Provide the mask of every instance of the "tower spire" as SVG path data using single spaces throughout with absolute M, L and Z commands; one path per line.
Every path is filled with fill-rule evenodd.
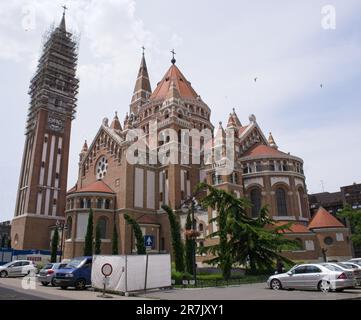
M 63 11 L 64 9 L 62 19 L 59 27 L 61 30 L 66 31 L 66 25 L 65 20 L 66 10 L 68 10 L 68 8 L 64 5 L 63 7 L 62 5 Z
M 173 65 L 176 63 L 175 55 L 176 55 L 175 49 L 172 49 L 171 54 L 172 52 L 172 60 L 171 61 Z
M 136 114 L 138 111 L 138 107 L 145 103 L 149 98 L 152 92 L 151 89 L 145 56 L 145 49 L 143 45 L 142 50 L 142 56 L 137 78 L 130 107 L 130 113 L 132 113 Z

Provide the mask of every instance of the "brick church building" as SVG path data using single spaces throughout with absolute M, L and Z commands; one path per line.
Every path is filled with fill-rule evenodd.
M 131 214 L 140 225 L 145 236 L 152 239 L 147 248 L 148 252 L 169 252 L 171 243 L 168 219 L 161 207 L 164 203 L 170 206 L 178 216 L 183 230 L 188 210 L 185 202 L 191 198 L 198 183 L 203 181 L 241 197 L 249 198 L 253 206 L 248 212 L 250 216 L 257 217 L 262 206 L 268 204 L 271 216 L 279 225 L 292 221 L 293 225 L 286 236 L 299 241 L 302 249 L 294 252 L 285 252 L 291 259 L 307 261 L 323 260 L 325 253 L 329 259 L 345 259 L 351 256 L 348 228 L 321 207 L 311 220 L 302 158 L 280 151 L 272 135 L 266 137 L 253 114 L 247 123 L 241 123 L 235 109 L 229 114 L 225 127 L 220 122 L 216 130 L 210 120 L 211 110 L 177 66 L 174 56 L 164 76 L 152 91 L 144 53 L 142 57 L 129 110 L 122 122 L 116 114 L 111 120 L 104 118 L 95 137 L 85 142 L 79 156 L 78 178 L 74 187 L 65 194 L 71 124 L 75 111 L 78 81 L 75 76 L 76 60 L 76 45 L 67 31 L 64 16 L 61 23 L 54 31 L 44 49 L 37 74 L 31 83 L 31 105 L 28 119 L 25 149 L 15 216 L 12 228 L 12 239 L 14 248 L 49 248 L 51 230 L 56 220 L 64 221 L 67 227 L 64 238 L 64 257 L 69 258 L 83 254 L 85 236 L 90 208 L 94 211 L 94 224 L 100 226 L 102 254 L 110 254 L 112 233 L 115 226 L 119 236 L 119 254 L 129 254 L 135 251 L 135 241 L 131 227 L 125 222 L 124 213 Z M 216 224 L 207 222 L 218 213 L 197 204 L 195 214 L 195 224 L 199 234 L 196 245 L 203 246 L 218 240 L 206 237 L 218 228 Z M 201 138 L 200 143 L 185 144 L 184 131 L 193 129 L 199 132 L 209 130 L 214 138 L 208 146 Z M 139 139 L 148 142 L 148 148 L 134 150 L 133 154 L 136 158 L 146 160 L 135 163 L 128 161 L 129 151 Z M 233 151 L 233 170 L 229 173 L 218 169 L 224 165 L 225 149 Z M 182 161 L 184 157 L 190 159 L 195 153 L 199 154 L 200 162 Z M 206 146 L 219 157 L 205 158 Z M 178 162 L 167 161 L 163 162 L 158 159 L 170 160 L 170 152 L 178 157 Z M 150 143 L 154 128 L 151 123 L 155 123 L 156 144 Z M 198 256 L 197 261 L 200 267 L 206 257 Z M 136 129 L 139 133 L 136 139 L 130 138 Z M 149 161 L 153 151 L 156 155 L 156 161 Z M 231 132 L 233 139 L 229 145 L 227 138 Z

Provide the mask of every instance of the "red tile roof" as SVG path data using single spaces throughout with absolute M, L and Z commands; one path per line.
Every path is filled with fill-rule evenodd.
M 305 225 L 298 223 L 293 223 L 289 229 L 286 229 L 282 232 L 285 233 L 310 233 L 310 231 Z M 275 224 L 277 227 L 286 225 L 286 224 L 290 222 L 280 221 Z
M 182 98 L 197 99 L 198 95 L 192 87 L 190 82 L 183 75 L 176 65 L 172 65 L 167 72 L 152 94 L 149 100 L 157 100 L 164 99 L 167 95 L 171 84 L 173 81 L 179 93 Z
M 309 229 L 322 228 L 344 228 L 345 226 L 335 217 L 322 207 L 320 207 L 317 212 L 313 218 L 310 222 L 308 226 Z
M 93 183 L 78 190 L 75 190 L 73 191 L 74 188 L 68 191 L 70 192 L 67 193 L 85 193 L 89 192 L 89 193 L 93 192 L 100 193 L 111 193 L 113 194 L 114 192 L 110 187 L 101 180 L 100 180 Z
M 257 145 L 246 152 L 243 156 L 243 157 L 256 156 L 270 156 L 287 155 L 287 154 L 276 149 L 269 147 L 271 146 L 260 144 Z

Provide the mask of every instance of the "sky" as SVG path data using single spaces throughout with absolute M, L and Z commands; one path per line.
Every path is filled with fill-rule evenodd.
M 67 7 L 67 26 L 79 39 L 78 76 L 80 80 L 80 89 L 76 120 L 72 123 L 68 187 L 75 185 L 78 168 L 78 156 L 85 139 L 92 141 L 104 117 L 112 119 L 116 110 L 122 120 L 128 110 L 141 58 L 141 46 L 145 46 L 148 69 L 153 90 L 171 64 L 171 49 L 175 49 L 178 66 L 197 92 L 212 110 L 212 123 L 227 122 L 229 113 L 235 108 L 242 123 L 247 125 L 249 115 L 253 113 L 266 136 L 271 132 L 281 150 L 300 157 L 304 160 L 308 193 L 339 191 L 340 186 L 361 182 L 360 149 L 361 125 L 361 89 L 361 2 L 357 0 L 273 0 L 232 0 L 224 1 L 196 0 L 138 0 L 16 0 L 10 1 L 0 0 L 0 83 L 1 107 L 0 128 L 1 168 L 0 191 L 0 222 L 13 217 L 24 142 L 25 121 L 29 104 L 28 88 L 42 50 L 44 36 L 51 26 L 59 24 L 64 3 Z

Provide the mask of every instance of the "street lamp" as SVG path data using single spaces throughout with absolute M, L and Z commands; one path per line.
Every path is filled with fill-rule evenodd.
M 64 232 L 64 230 L 67 230 L 68 228 L 66 224 L 67 223 L 62 222 L 62 223 L 57 220 L 56 223 L 56 228 L 59 230 L 61 230 L 61 242 L 60 255 L 60 259 L 59 263 L 60 262 L 62 261 L 63 251 Z

